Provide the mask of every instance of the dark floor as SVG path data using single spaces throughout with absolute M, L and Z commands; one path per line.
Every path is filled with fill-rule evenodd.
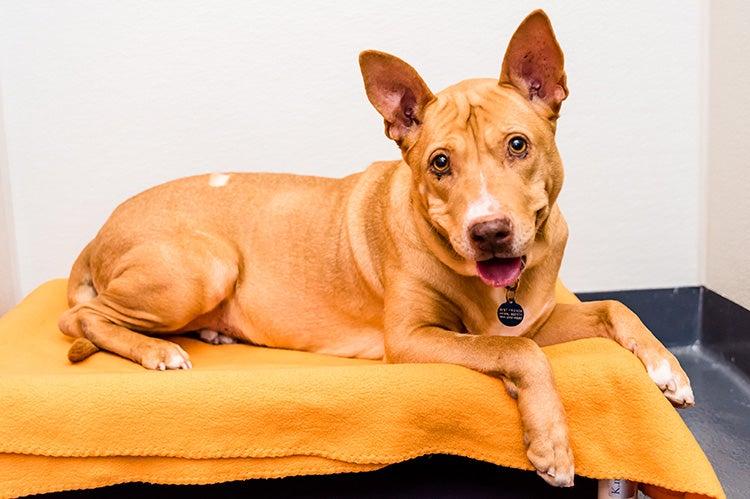
M 698 346 L 672 348 L 690 378 L 696 399 L 696 406 L 679 412 L 696 437 L 712 464 L 729 499 L 742 499 L 750 497 L 750 381 L 733 366 Z
M 424 457 L 369 473 L 356 473 L 317 477 L 298 477 L 279 479 L 253 480 L 206 486 L 158 486 L 138 484 L 130 484 L 108 487 L 91 491 L 78 491 L 47 495 L 60 499 L 80 499 L 94 497 L 123 497 L 155 498 L 196 496 L 210 496 L 216 499 L 235 497 L 312 498 L 446 498 L 570 499 L 595 498 L 597 493 L 597 481 L 577 476 L 575 488 L 564 489 L 550 487 L 533 473 L 498 467 L 494 465 L 462 458 L 442 455 Z
M 77 491 L 48 495 L 60 498 L 118 497 L 177 497 L 210 495 L 217 498 L 248 496 L 252 497 L 361 498 L 510 498 L 515 499 L 552 498 L 596 498 L 597 481 L 577 476 L 574 489 L 556 489 L 547 485 L 533 473 L 503 468 L 462 458 L 445 456 L 431 456 L 392 466 L 376 472 L 317 477 L 302 477 L 268 480 L 253 480 L 208 486 L 159 486 L 139 484 L 126 484 L 88 491 Z M 679 411 L 697 438 L 717 472 L 729 499 L 750 498 L 750 381 L 728 363 L 696 346 L 672 348 L 690 377 L 696 398 L 696 407 Z

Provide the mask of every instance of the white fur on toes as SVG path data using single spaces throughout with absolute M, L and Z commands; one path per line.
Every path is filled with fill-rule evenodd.
M 141 360 L 141 364 L 148 369 L 160 370 L 175 369 L 192 369 L 192 364 L 187 353 L 177 344 L 165 341 L 163 341 L 156 347 L 148 350 Z
M 666 397 L 674 404 L 680 406 L 690 406 L 694 405 L 694 395 L 688 379 L 684 374 L 674 372 L 667 359 L 663 359 L 655 366 L 651 365 L 647 366 L 647 372 L 656 385 L 661 389 Z
M 204 342 L 216 345 L 223 344 L 228 344 L 239 343 L 236 339 L 213 330 L 207 329 L 203 329 L 199 331 L 199 338 Z
M 672 380 L 672 374 L 671 369 L 667 360 L 663 358 L 660 363 L 656 366 L 648 366 L 647 369 L 649 375 L 654 382 L 661 388 L 666 388 L 670 380 Z
M 558 487 L 572 487 L 574 483 L 574 464 L 572 452 L 569 446 L 566 435 L 558 430 L 553 430 L 547 435 L 531 442 L 527 450 L 527 456 L 541 478 L 550 485 Z

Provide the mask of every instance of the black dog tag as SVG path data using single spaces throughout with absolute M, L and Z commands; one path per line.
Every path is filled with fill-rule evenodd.
M 499 306 L 497 310 L 497 316 L 499 320 L 503 325 L 511 327 L 516 326 L 521 323 L 524 317 L 524 311 L 522 307 L 512 299 L 507 299 L 509 300 Z
M 515 300 L 516 291 L 518 286 L 518 281 L 511 286 L 506 287 L 506 302 L 499 305 L 497 312 L 497 317 L 502 324 L 509 327 L 514 327 L 521 323 L 524 317 L 524 310 Z

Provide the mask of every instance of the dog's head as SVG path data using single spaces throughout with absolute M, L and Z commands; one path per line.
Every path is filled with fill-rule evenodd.
M 396 57 L 381 52 L 369 51 L 361 53 L 360 64 L 369 100 L 384 118 L 386 135 L 398 143 L 404 159 L 413 171 L 415 205 L 465 265 L 463 273 L 479 275 L 485 283 L 498 287 L 510 285 L 517 281 L 537 232 L 545 222 L 560 190 L 563 178 L 562 164 L 554 140 L 556 121 L 561 104 L 568 94 L 561 50 L 556 40 L 549 19 L 543 11 L 535 11 L 523 21 L 511 39 L 504 58 L 499 79 L 466 80 L 434 95 L 414 69 Z

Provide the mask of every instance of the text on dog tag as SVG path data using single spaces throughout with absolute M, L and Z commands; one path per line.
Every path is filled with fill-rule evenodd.
M 499 320 L 503 325 L 511 327 L 516 326 L 521 323 L 524 317 L 524 311 L 522 307 L 512 299 L 510 299 L 504 303 L 500 304 L 497 310 L 497 316 Z

